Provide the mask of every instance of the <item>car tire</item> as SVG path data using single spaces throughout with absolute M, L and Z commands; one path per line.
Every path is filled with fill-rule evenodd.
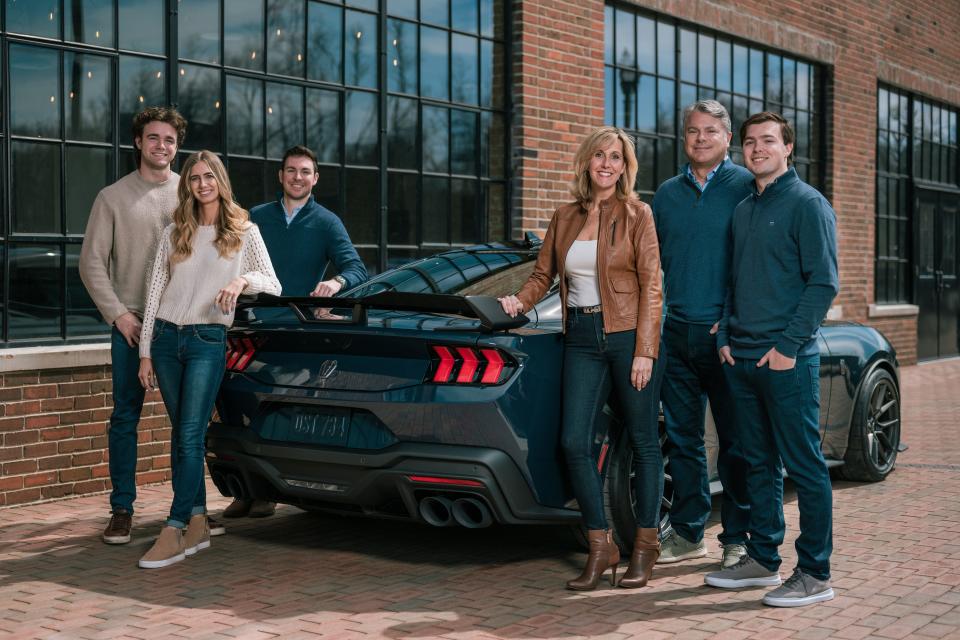
M 878 367 L 869 373 L 858 394 L 850 427 L 848 443 L 843 466 L 836 470 L 841 479 L 865 482 L 876 482 L 884 480 L 894 468 L 899 449 L 901 416 L 900 395 L 896 380 L 887 369 Z

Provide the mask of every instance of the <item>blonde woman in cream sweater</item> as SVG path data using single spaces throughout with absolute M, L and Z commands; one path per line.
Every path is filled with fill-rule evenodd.
M 159 568 L 173 564 L 210 546 L 203 467 L 205 434 L 225 367 L 226 331 L 233 321 L 237 296 L 264 292 L 278 295 L 282 290 L 257 227 L 249 222 L 248 212 L 234 202 L 230 182 L 221 160 L 209 150 L 192 154 L 184 164 L 178 189 L 178 204 L 173 214 L 173 222 L 162 234 L 148 288 L 140 346 L 139 382 L 147 389 L 158 385 L 172 424 L 173 499 L 168 518 L 155 544 L 139 561 L 140 568 Z

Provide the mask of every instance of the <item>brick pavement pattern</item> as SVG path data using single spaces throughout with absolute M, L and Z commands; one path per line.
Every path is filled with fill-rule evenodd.
M 887 481 L 873 485 L 835 481 L 834 601 L 801 609 L 772 609 L 759 604 L 763 589 L 730 592 L 703 587 L 703 574 L 717 565 L 716 519 L 706 534 L 713 551 L 708 559 L 657 568 L 651 587 L 637 591 L 603 588 L 582 595 L 563 590 L 564 581 L 575 575 L 583 559 L 563 527 L 494 528 L 483 531 L 432 528 L 404 523 L 333 517 L 282 506 L 274 518 L 229 522 L 229 535 L 213 539 L 212 547 L 172 567 L 152 571 L 138 570 L 135 563 L 157 533 L 170 498 L 169 484 L 142 489 L 131 545 L 105 546 L 99 536 L 106 519 L 104 495 L 0 509 L 0 638 L 331 638 L 568 639 L 583 637 L 666 639 L 723 638 L 960 638 L 960 367 L 960 359 L 911 367 L 903 369 L 903 438 L 910 446 Z M 788 493 L 784 574 L 793 568 L 797 518 L 795 496 Z M 228 503 L 218 496 L 210 501 L 214 513 Z

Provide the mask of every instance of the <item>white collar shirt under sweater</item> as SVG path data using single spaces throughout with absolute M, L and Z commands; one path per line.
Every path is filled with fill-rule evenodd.
M 249 283 L 242 293 L 251 295 L 263 292 L 275 295 L 281 294 L 281 288 L 258 228 L 252 224 L 244 234 L 240 250 L 228 258 L 221 258 L 213 242 L 216 237 L 216 226 L 198 226 L 193 242 L 193 251 L 186 260 L 171 265 L 170 258 L 172 254 L 171 233 L 174 227 L 172 223 L 163 231 L 154 264 L 146 301 L 139 351 L 141 357 L 151 357 L 150 350 L 155 318 L 159 318 L 179 326 L 194 324 L 220 324 L 228 327 L 233 323 L 234 313 L 224 314 L 214 302 L 218 292 L 239 275 Z

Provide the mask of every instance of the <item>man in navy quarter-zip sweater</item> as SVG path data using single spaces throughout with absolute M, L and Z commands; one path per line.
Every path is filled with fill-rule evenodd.
M 342 289 L 355 286 L 367 280 L 367 272 L 342 222 L 335 214 L 318 204 L 312 196 L 312 190 L 319 178 L 316 156 L 309 148 L 298 144 L 285 152 L 279 177 L 282 188 L 282 196 L 276 200 L 255 207 L 250 210 L 251 221 L 257 224 L 266 246 L 284 294 L 288 296 L 333 296 Z M 237 498 L 224 510 L 224 517 L 265 517 L 274 514 L 275 503 L 257 500 L 244 500 Z M 321 280 L 330 262 L 335 266 L 338 274 L 327 280 Z
M 835 595 L 830 585 L 830 558 L 832 551 L 832 491 L 828 470 L 819 446 L 819 353 L 817 338 L 820 325 L 838 291 L 836 215 L 826 198 L 801 180 L 789 163 L 795 137 L 789 123 L 781 115 L 763 111 L 746 119 L 740 130 L 746 167 L 755 175 L 756 191 L 736 208 L 732 225 L 733 249 L 730 287 L 718 335 L 721 357 L 732 392 L 742 451 L 749 465 L 747 484 L 751 505 L 747 555 L 734 567 L 705 575 L 706 584 L 722 588 L 780 585 L 778 548 L 784 537 L 781 461 L 796 488 L 800 520 L 800 534 L 796 542 L 797 566 L 789 579 L 763 597 L 763 604 L 794 608 L 832 599 Z
M 719 440 L 718 473 L 724 488 L 721 511 L 722 568 L 732 566 L 744 555 L 749 513 L 746 491 L 746 465 L 738 451 L 729 390 L 717 354 L 716 335 L 726 296 L 731 255 L 730 226 L 735 207 L 752 192 L 753 174 L 731 161 L 727 154 L 733 133 L 730 115 L 716 100 L 702 100 L 684 109 L 684 150 L 690 162 L 680 174 L 662 183 L 652 201 L 664 272 L 666 316 L 663 333 L 667 361 L 661 393 L 668 444 L 668 472 L 672 479 L 673 499 L 670 511 L 671 530 L 663 541 L 659 563 L 670 563 L 708 555 L 703 532 L 712 507 L 704 435 L 706 402 L 708 398 Z

